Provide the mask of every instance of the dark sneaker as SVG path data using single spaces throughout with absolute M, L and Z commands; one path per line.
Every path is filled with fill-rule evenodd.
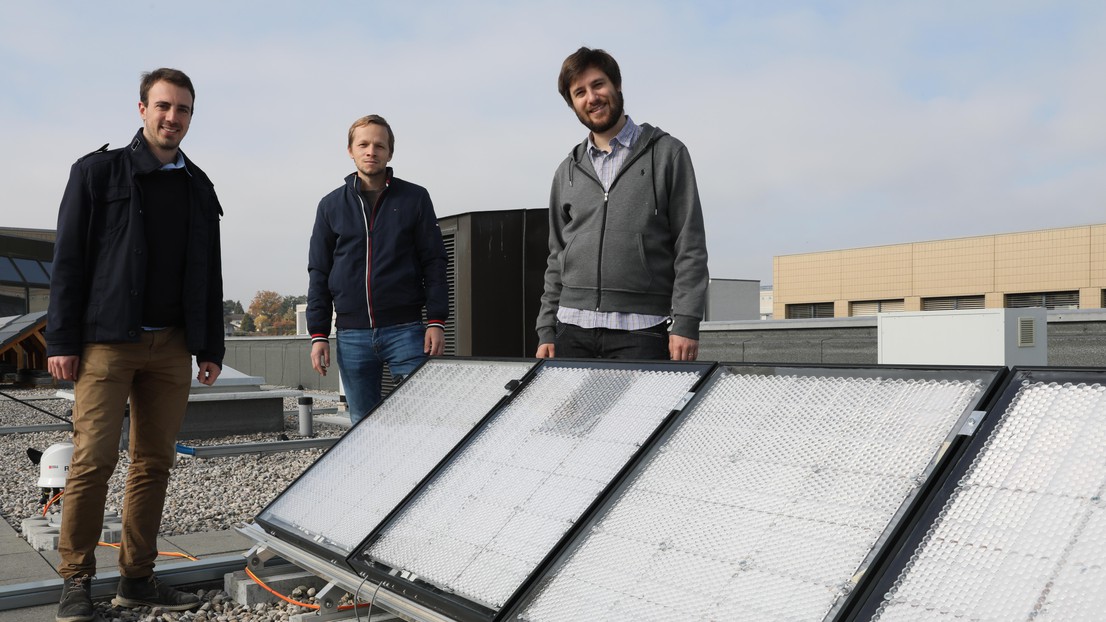
M 84 575 L 74 576 L 64 580 L 60 601 L 56 618 L 56 622 L 88 622 L 94 620 L 94 611 L 91 599 L 90 589 L 91 577 Z
M 118 587 L 117 596 L 111 601 L 114 606 L 131 608 L 140 606 L 157 607 L 172 611 L 182 611 L 192 609 L 201 602 L 197 595 L 180 591 L 158 580 L 153 574 L 145 578 L 135 579 L 121 577 Z

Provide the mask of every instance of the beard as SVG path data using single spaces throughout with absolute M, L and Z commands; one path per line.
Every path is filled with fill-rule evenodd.
M 593 122 L 586 114 L 576 111 L 577 116 L 581 123 L 591 131 L 595 133 L 601 134 L 614 127 L 620 121 L 624 114 L 624 99 L 621 91 L 616 91 L 613 101 L 610 102 L 610 115 L 602 123 Z

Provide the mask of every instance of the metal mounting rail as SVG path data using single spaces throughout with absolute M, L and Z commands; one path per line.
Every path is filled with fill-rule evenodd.
M 20 426 L 14 426 L 0 427 L 0 436 L 5 435 L 52 431 L 68 431 L 72 430 L 72 424 L 67 422 L 66 423 L 46 424 L 36 424 Z
M 264 453 L 278 453 L 288 451 L 317 448 L 328 448 L 337 442 L 341 437 L 326 437 L 322 438 L 312 438 L 283 441 L 274 441 L 193 447 L 177 443 L 177 453 L 194 456 L 198 458 L 205 458 Z
M 451 618 L 385 589 L 376 590 L 377 584 L 367 580 L 347 569 L 339 567 L 320 557 L 269 535 L 257 523 L 235 526 L 238 532 L 257 543 L 248 555 L 254 559 L 254 551 L 261 549 L 270 552 L 291 563 L 336 585 L 350 594 L 357 594 L 358 601 L 367 602 L 374 593 L 374 605 L 407 620 L 418 622 L 454 622 Z
M 161 565 L 157 569 L 157 576 L 163 582 L 177 587 L 189 585 L 221 581 L 226 573 L 240 570 L 246 566 L 245 557 L 240 553 L 236 553 L 192 561 Z M 57 603 L 60 597 L 63 582 L 60 578 L 0 586 L 0 611 L 52 604 Z M 118 571 L 100 573 L 91 581 L 91 594 L 94 599 L 104 598 L 115 593 L 120 576 Z

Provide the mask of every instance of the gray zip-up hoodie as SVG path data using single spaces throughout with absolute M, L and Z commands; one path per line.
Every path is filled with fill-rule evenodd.
M 617 311 L 654 315 L 672 315 L 672 333 L 698 340 L 708 280 L 706 242 L 701 206 L 690 156 L 681 141 L 648 124 L 642 124 L 642 132 L 606 193 L 587 154 L 587 139 L 577 146 L 556 170 L 552 185 L 549 214 L 549 255 L 542 303 L 536 325 L 540 343 L 553 343 L 558 306 L 607 312 Z

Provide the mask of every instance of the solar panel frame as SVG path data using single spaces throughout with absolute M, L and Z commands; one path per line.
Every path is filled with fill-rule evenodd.
M 933 476 L 943 468 L 950 448 L 963 443 L 958 432 L 978 405 L 986 403 L 1001 386 L 1006 372 L 1006 367 L 905 366 L 887 367 L 844 365 L 767 365 L 751 363 L 720 363 L 708 379 L 704 381 L 688 404 L 666 423 L 655 439 L 636 456 L 634 460 L 575 530 L 571 539 L 566 540 L 556 556 L 520 590 L 500 611 L 494 620 L 525 620 L 524 612 L 528 603 L 572 556 L 592 528 L 607 516 L 641 471 L 647 467 L 657 452 L 681 427 L 727 370 L 751 374 L 781 375 L 816 372 L 824 376 L 914 380 L 919 379 L 966 379 L 979 381 L 982 389 L 949 431 L 942 450 L 930 461 L 925 471 L 926 475 L 919 488 L 908 496 L 862 564 L 861 569 L 871 570 L 882 564 L 889 544 L 895 542 L 909 526 L 906 519 L 920 508 L 933 483 Z M 859 585 L 831 610 L 826 619 L 837 619 L 851 604 L 853 598 L 861 591 Z M 689 578 L 674 576 L 671 582 L 672 594 L 680 593 Z M 862 583 L 874 580 L 870 573 L 862 571 L 857 580 Z
M 367 551 L 417 497 L 419 491 L 414 491 L 366 540 L 348 560 L 349 565 L 362 576 L 397 594 L 431 607 L 456 620 L 467 622 L 486 622 L 493 619 L 502 619 L 500 614 L 535 577 L 543 574 L 546 566 L 557 557 L 565 542 L 571 539 L 584 521 L 607 496 L 612 487 L 621 480 L 643 451 L 652 445 L 678 412 L 686 406 L 689 397 L 699 390 L 716 366 L 714 362 L 676 362 L 564 359 L 544 359 L 540 366 L 533 370 L 533 377 L 537 377 L 546 367 L 593 369 L 628 369 L 636 371 L 668 371 L 693 372 L 700 375 L 685 395 L 685 399 L 668 413 L 577 518 L 573 527 L 566 531 L 502 607 L 496 609 L 452 593 L 420 580 L 411 580 L 410 573 L 392 568 L 372 558 Z M 515 399 L 520 399 L 525 389 L 521 388 L 504 401 L 482 422 L 481 430 L 489 426 L 500 412 L 510 407 Z M 475 430 L 450 456 L 449 463 L 457 459 L 480 435 Z M 433 485 L 433 478 L 428 477 L 420 485 L 420 490 Z M 450 465 L 443 463 L 438 470 L 439 474 Z
M 1074 367 L 1014 367 L 999 391 L 995 392 L 986 407 L 986 415 L 971 437 L 967 438 L 955 456 L 950 457 L 949 464 L 924 507 L 920 509 L 908 532 L 904 533 L 896 544 L 896 548 L 879 573 L 858 597 L 852 607 L 840 619 L 850 621 L 871 621 L 914 555 L 918 553 L 928 532 L 935 526 L 950 499 L 960 487 L 961 481 L 985 448 L 996 427 L 1002 422 L 1005 413 L 1019 393 L 1023 382 L 1066 383 L 1094 383 L 1106 385 L 1106 370 Z
M 388 400 L 404 394 L 404 385 L 419 381 L 419 372 L 426 368 L 441 364 L 459 363 L 463 365 L 486 363 L 504 363 L 516 365 L 529 364 L 528 368 L 509 389 L 505 387 L 504 392 L 459 441 L 437 461 L 434 465 L 404 497 L 397 507 L 402 507 L 403 503 L 446 464 L 454 453 L 474 434 L 478 431 L 490 416 L 514 393 L 521 389 L 535 374 L 541 362 L 530 359 L 449 357 L 440 356 L 427 359 L 397 385 L 367 416 L 346 432 L 343 438 L 353 438 L 349 433 L 359 426 L 372 426 L 371 418 L 374 414 L 387 407 Z M 257 514 L 253 520 L 271 535 L 321 557 L 338 566 L 352 570 L 349 564 L 349 557 L 363 546 L 373 529 L 366 529 L 365 535 L 347 551 L 342 551 L 307 537 L 299 531 L 291 529 L 276 520 L 269 520 L 266 516 L 280 502 L 282 498 L 308 477 L 313 469 L 326 464 L 328 454 L 344 450 L 341 440 L 328 449 L 286 488 Z M 394 507 L 380 522 L 386 522 L 395 511 Z

